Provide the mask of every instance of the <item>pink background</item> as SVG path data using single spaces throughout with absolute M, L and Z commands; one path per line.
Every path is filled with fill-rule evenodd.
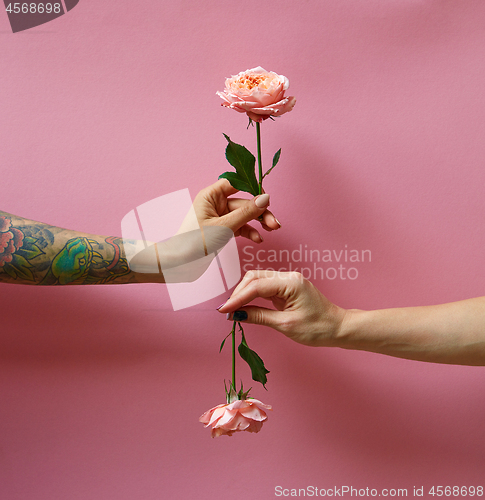
M 71 12 L 48 24 L 12 35 L 5 12 L 0 12 L 1 209 L 51 224 L 104 235 L 119 235 L 121 218 L 134 207 L 163 194 L 189 187 L 193 196 L 226 169 L 223 132 L 254 150 L 254 131 L 246 131 L 246 118 L 221 107 L 216 93 L 228 75 L 259 65 L 289 77 L 297 103 L 293 113 L 263 125 L 263 149 L 266 165 L 278 147 L 284 148 L 280 164 L 266 181 L 272 208 L 283 225 L 280 232 L 266 235 L 263 249 L 290 249 L 370 249 L 373 261 L 359 264 L 357 280 L 315 280 L 316 285 L 338 305 L 365 309 L 438 303 L 484 295 L 485 7 L 483 0 L 357 0 L 238 2 L 161 1 L 105 2 L 83 0 Z M 0 284 L 1 303 L 0 358 L 0 497 L 7 500 L 150 499 L 272 498 L 276 487 L 408 488 L 438 485 L 483 485 L 485 386 L 484 368 L 426 364 L 369 353 L 303 347 L 266 328 L 247 327 L 248 340 L 270 368 L 268 393 L 256 386 L 252 394 L 275 407 L 261 433 L 213 439 L 197 420 L 205 410 L 224 401 L 223 379 L 230 377 L 229 351 L 218 354 L 219 344 L 231 326 L 214 309 L 225 297 L 173 313 L 165 286 L 149 285 L 38 288 Z M 249 387 L 249 371 L 240 364 L 239 373 Z

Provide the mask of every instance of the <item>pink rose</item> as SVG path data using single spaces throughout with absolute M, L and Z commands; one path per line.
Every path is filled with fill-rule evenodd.
M 257 67 L 240 73 L 230 78 L 226 79 L 224 92 L 216 92 L 225 102 L 222 105 L 230 108 L 242 113 L 246 113 L 250 119 L 257 122 L 261 122 L 271 116 L 279 116 L 287 112 L 292 110 L 296 102 L 295 96 L 285 97 L 284 94 L 289 87 L 289 81 L 285 76 L 277 74 L 273 72 L 268 72 L 261 67 Z
M 264 410 L 270 410 L 273 408 L 255 399 L 249 399 L 247 400 L 237 400 L 229 404 L 219 405 L 203 414 L 198 420 L 205 424 L 205 427 L 212 426 L 211 435 L 213 438 L 223 435 L 231 436 L 234 432 L 240 431 L 259 432 L 267 416 Z

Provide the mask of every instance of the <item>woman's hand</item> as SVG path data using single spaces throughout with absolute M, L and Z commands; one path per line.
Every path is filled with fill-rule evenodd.
M 268 231 L 279 229 L 281 225 L 268 209 L 269 203 L 269 195 L 265 194 L 254 197 L 252 200 L 233 198 L 227 198 L 238 192 L 226 179 L 220 179 L 215 183 L 199 192 L 193 204 L 200 226 L 222 225 L 231 229 L 236 237 L 240 235 L 251 240 L 256 243 L 261 243 L 263 239 L 257 230 L 248 224 L 251 220 L 260 218 L 262 227 Z
M 299 273 L 295 272 L 285 273 L 275 271 L 256 270 L 248 272 L 236 288 L 228 301 L 217 310 L 222 313 L 228 313 L 227 319 L 268 326 L 274 328 L 296 342 L 310 346 L 338 346 L 337 339 L 346 315 L 346 311 L 332 303 L 322 295 L 316 287 Z M 266 299 L 272 302 L 276 310 L 253 306 L 242 307 L 258 297 Z
M 277 229 L 281 226 L 267 208 L 269 204 L 269 195 L 263 194 L 255 197 L 251 200 L 227 198 L 238 191 L 226 179 L 222 179 L 212 185 L 200 191 L 193 202 L 193 210 L 189 211 L 176 234 L 171 238 L 139 249 L 129 259 L 131 269 L 139 273 L 156 273 L 159 269 L 163 274 L 165 283 L 191 282 L 198 279 L 207 269 L 216 253 L 224 247 L 233 236 L 241 235 L 259 244 L 262 240 L 258 231 L 246 223 L 258 217 L 264 229 L 269 231 Z M 207 260 L 206 256 L 213 256 Z

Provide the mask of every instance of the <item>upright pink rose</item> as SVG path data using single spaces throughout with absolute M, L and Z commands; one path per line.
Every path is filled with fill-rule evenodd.
M 287 112 L 292 110 L 296 102 L 295 97 L 284 97 L 285 92 L 289 87 L 289 81 L 285 76 L 264 70 L 261 66 L 240 73 L 227 79 L 225 83 L 225 91 L 216 93 L 225 101 L 222 105 L 242 113 L 246 113 L 250 119 L 257 122 L 261 122 L 271 116 L 279 116 Z
M 255 399 L 249 399 L 247 400 L 237 400 L 229 404 L 218 405 L 205 413 L 199 418 L 200 422 L 206 424 L 205 427 L 211 426 L 211 434 L 212 438 L 224 435 L 230 436 L 237 431 L 259 432 L 264 422 L 267 418 L 265 410 L 270 410 L 273 408 Z

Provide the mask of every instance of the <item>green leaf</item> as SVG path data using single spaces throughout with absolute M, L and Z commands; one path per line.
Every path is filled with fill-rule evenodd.
M 221 344 L 220 348 L 219 353 L 221 352 L 224 346 L 226 339 L 232 334 L 232 330 L 224 339 Z
M 30 269 L 32 266 L 25 258 L 17 254 L 12 254 L 12 260 L 11 265 L 12 267 L 20 278 L 30 281 L 35 281 L 34 277 Z
M 38 239 L 31 237 L 26 236 L 23 241 L 23 245 L 24 247 L 26 246 L 30 247 L 30 246 L 35 244 L 38 240 Z
M 30 269 L 25 267 L 19 267 L 15 265 L 11 265 L 11 266 L 14 270 L 19 278 L 30 281 L 35 281 L 34 277 Z
M 246 400 L 250 391 L 252 388 L 252 386 L 249 390 L 245 391 L 244 392 L 242 381 L 241 382 L 241 387 L 238 393 L 237 394 L 239 400 Z
M 17 275 L 15 271 L 9 263 L 5 263 L 4 267 L 3 268 L 7 274 L 13 278 L 13 279 L 17 279 Z
M 31 281 L 35 281 L 33 274 L 30 269 L 26 268 L 17 268 L 16 266 L 12 266 L 15 270 L 18 276 L 21 278 L 25 280 Z
M 25 248 L 25 247 L 20 248 L 17 252 L 17 254 L 23 257 L 28 260 L 30 260 L 40 255 L 44 254 L 44 253 L 40 248 L 35 245 L 33 245 L 29 248 Z
M 226 158 L 231 165 L 236 169 L 239 179 L 249 186 L 247 191 L 255 196 L 259 194 L 258 183 L 255 172 L 255 164 L 256 160 L 253 154 L 243 146 L 233 142 L 226 134 L 223 134 L 228 142 L 226 149 Z
M 256 381 L 261 383 L 264 388 L 267 381 L 266 373 L 269 373 L 265 366 L 263 361 L 256 352 L 249 348 L 245 338 L 244 333 L 240 324 L 239 325 L 242 335 L 242 339 L 238 349 L 241 358 L 247 362 L 251 370 L 252 375 L 252 379 Z
M 226 382 L 224 379 L 224 383 L 226 395 L 226 400 L 227 404 L 229 404 L 237 400 L 238 399 L 238 394 L 230 381 L 229 385 L 230 389 L 229 391 L 226 386 Z
M 263 179 L 268 175 L 277 164 L 279 161 L 281 153 L 281 147 L 275 154 L 273 158 L 272 165 L 270 169 L 263 175 Z
M 28 268 L 33 267 L 26 259 L 17 253 L 12 254 L 12 264 L 13 266 L 22 268 L 23 267 Z
M 252 187 L 247 183 L 235 172 L 225 172 L 218 177 L 220 178 L 226 178 L 231 184 L 235 189 L 253 194 Z

